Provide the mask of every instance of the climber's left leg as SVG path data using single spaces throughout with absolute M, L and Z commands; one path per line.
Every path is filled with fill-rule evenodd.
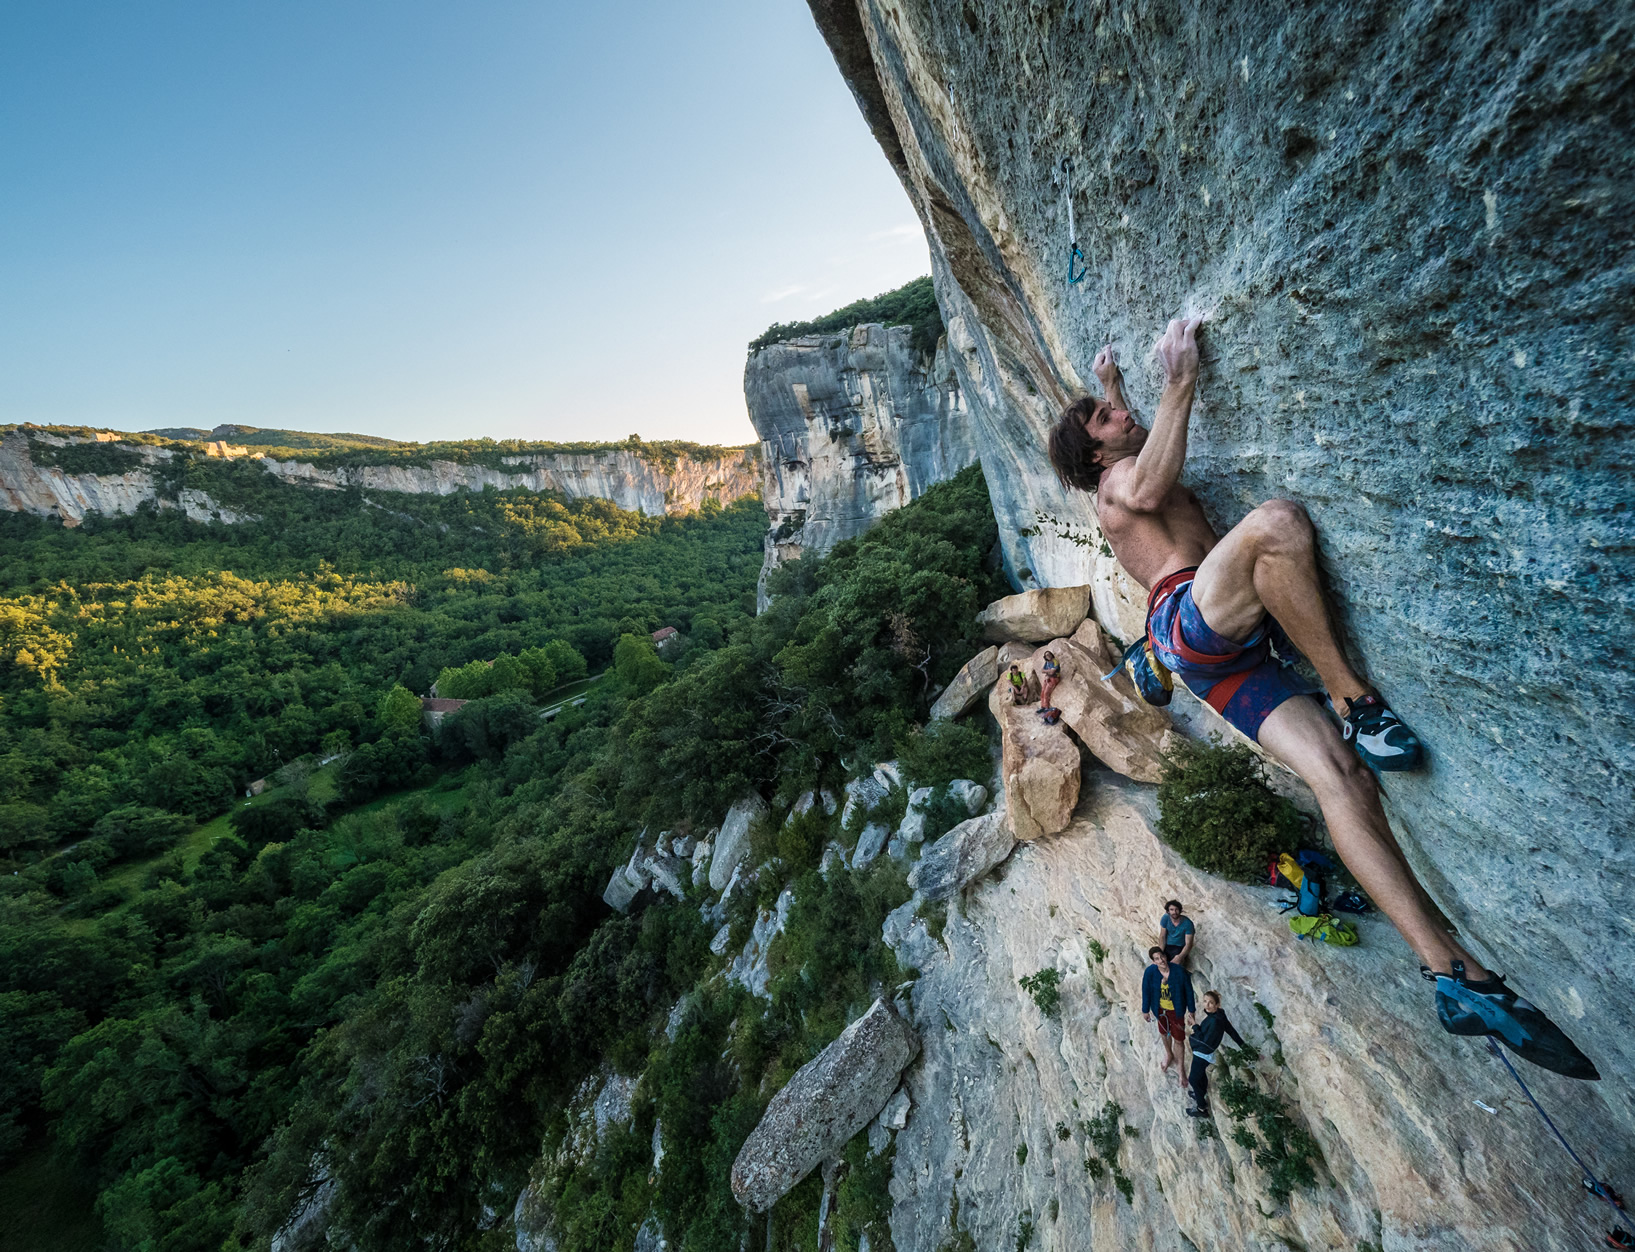
M 1346 866 L 1436 977 L 1435 1005 L 1439 1021 L 1450 1034 L 1495 1037 L 1528 1060 L 1571 1078 L 1598 1078 L 1595 1066 L 1547 1016 L 1486 969 L 1445 930 L 1439 913 L 1418 882 L 1383 816 L 1376 780 L 1347 747 L 1321 708 L 1310 699 L 1290 699 L 1278 705 L 1259 728 L 1259 743 L 1303 779 L 1317 796 L 1332 840 Z
M 1448 973 L 1457 959 L 1478 978 L 1486 973 L 1479 962 L 1449 935 L 1439 914 L 1418 883 L 1385 818 L 1375 778 L 1346 745 L 1316 700 L 1297 698 L 1280 703 L 1259 727 L 1259 744 L 1304 780 L 1315 794 L 1337 852 L 1371 899 L 1383 910 L 1424 963 L 1437 972 Z

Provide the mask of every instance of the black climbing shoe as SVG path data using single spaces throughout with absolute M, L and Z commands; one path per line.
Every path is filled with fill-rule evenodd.
M 1421 967 L 1435 982 L 1437 1018 L 1448 1033 L 1463 1036 L 1489 1036 L 1497 1039 L 1519 1056 L 1543 1068 L 1575 1079 L 1598 1080 L 1599 1072 L 1578 1047 L 1538 1009 L 1509 989 L 1498 975 L 1477 982 L 1465 978 L 1463 962 L 1454 962 L 1452 975 L 1433 974 Z
M 1189 1105 L 1185 1111 L 1186 1115 L 1190 1117 L 1208 1117 L 1212 1116 L 1211 1110 L 1207 1103 L 1201 1106 Z
M 1343 720 L 1343 737 L 1371 767 L 1384 771 L 1411 771 L 1422 767 L 1424 755 L 1423 746 L 1418 738 L 1386 705 L 1378 696 L 1366 695 L 1354 700 L 1349 700 Z

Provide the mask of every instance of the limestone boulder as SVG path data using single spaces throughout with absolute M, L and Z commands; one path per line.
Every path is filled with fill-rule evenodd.
M 757 794 L 752 793 L 735 803 L 723 820 L 719 833 L 715 838 L 709 878 L 711 889 L 718 891 L 724 890 L 731 879 L 733 872 L 749 854 L 749 834 L 751 823 L 769 812 L 766 802 Z
M 1001 729 L 1003 742 L 1001 768 L 1007 814 L 1016 839 L 1030 841 L 1066 829 L 1079 798 L 1082 762 L 1080 750 L 1063 724 L 1048 725 L 1041 719 L 1037 703 L 1015 705 L 1003 680 L 990 692 L 990 710 Z
M 978 616 L 984 638 L 996 643 L 1015 641 L 1035 643 L 1071 634 L 1085 618 L 1090 608 L 1091 586 L 1086 584 L 1079 586 L 1037 588 L 991 602 Z
M 1122 775 L 1151 784 L 1160 780 L 1163 754 L 1169 749 L 1174 732 L 1168 712 L 1141 700 L 1127 672 L 1120 665 L 1121 653 L 1093 619 L 1086 619 L 1069 638 L 1053 640 L 1033 654 L 1023 667 L 1042 673 L 1044 651 L 1052 651 L 1062 668 L 1060 681 L 1052 693 L 1052 704 L 1062 710 L 1062 719 L 1096 758 Z M 1112 679 L 1104 681 L 1102 676 L 1116 669 Z
M 731 1186 L 738 1201 L 754 1212 L 764 1212 L 819 1165 L 838 1156 L 848 1141 L 878 1115 L 898 1087 L 902 1073 L 920 1049 L 919 1037 L 886 1000 L 879 999 L 810 1063 L 802 1067 L 772 1100 L 759 1124 L 745 1141 L 732 1167 Z
M 890 829 L 883 824 L 871 822 L 865 826 L 860 834 L 851 862 L 851 868 L 855 870 L 865 869 L 879 856 L 891 834 Z
M 618 866 L 613 872 L 603 894 L 604 903 L 618 912 L 626 912 L 641 888 L 632 883 L 625 873 L 624 866 Z
M 999 649 L 991 645 L 966 662 L 933 704 L 930 711 L 931 720 L 949 720 L 959 717 L 980 701 L 995 681 L 997 672 Z
M 666 891 L 678 900 L 685 898 L 685 889 L 682 882 L 683 862 L 674 856 L 656 854 L 645 859 L 644 866 L 655 889 Z M 690 881 L 690 866 L 687 874 Z
M 970 819 L 953 828 L 927 847 L 908 874 L 908 883 L 924 900 L 937 901 L 948 899 L 987 873 L 1008 857 L 1017 842 L 1004 813 L 991 813 Z
M 906 813 L 898 829 L 896 837 L 908 844 L 923 840 L 926 817 L 925 808 L 931 799 L 935 789 L 928 787 L 920 787 L 910 793 Z
M 987 802 L 989 794 L 987 787 L 968 779 L 955 779 L 948 787 L 950 795 L 961 801 L 966 807 L 968 813 L 973 816 L 981 812 Z
M 849 781 L 844 788 L 845 799 L 841 817 L 842 827 L 849 826 L 857 812 L 865 813 L 885 798 L 889 790 L 889 784 L 881 781 L 875 773 Z

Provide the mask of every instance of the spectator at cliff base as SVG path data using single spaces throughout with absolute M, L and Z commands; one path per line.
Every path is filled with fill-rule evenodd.
M 1142 986 L 1142 1012 L 1146 1021 L 1156 1020 L 1165 1055 L 1160 1069 L 1162 1074 L 1175 1065 L 1180 1086 L 1185 1090 L 1188 1082 L 1185 1069 L 1186 1029 L 1195 1019 L 1196 1004 L 1190 977 L 1184 967 L 1170 964 L 1162 947 L 1153 946 L 1148 953 L 1152 963 L 1145 970 Z
M 1160 920 L 1162 939 L 1166 957 L 1169 961 L 1187 964 L 1195 940 L 1195 926 L 1191 919 L 1185 916 L 1180 900 L 1171 899 L 1166 904 L 1165 911 Z
M 1240 1048 L 1247 1046 L 1222 1009 L 1219 993 L 1212 990 L 1204 993 L 1202 1000 L 1204 1015 L 1193 1031 L 1191 1037 L 1192 1059 L 1188 1080 L 1192 1100 L 1186 1111 L 1187 1115 L 1195 1117 L 1209 1116 L 1211 1112 L 1208 1102 L 1208 1066 L 1214 1062 L 1216 1052 L 1228 1036 L 1236 1042 Z

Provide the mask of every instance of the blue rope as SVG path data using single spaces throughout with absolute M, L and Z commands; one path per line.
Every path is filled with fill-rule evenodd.
M 1489 1051 L 1500 1060 L 1553 1134 L 1579 1168 L 1592 1193 L 1607 1202 L 1613 1210 L 1616 1221 L 1634 1234 L 1635 1228 L 1622 1210 L 1612 1200 L 1610 1191 L 1595 1175 L 1573 1149 L 1553 1121 L 1541 1106 L 1498 1044 L 1490 1037 L 1485 1041 Z

